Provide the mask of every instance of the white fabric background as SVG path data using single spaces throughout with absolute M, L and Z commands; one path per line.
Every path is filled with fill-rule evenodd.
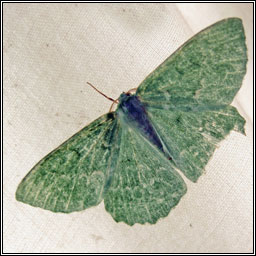
M 4 3 L 4 184 L 4 252 L 49 252 L 176 252 L 205 252 L 252 252 L 252 105 L 252 48 L 253 4 L 245 4 L 77 4 L 36 4 Z M 20 203 L 15 200 L 15 192 L 18 184 L 36 162 L 84 126 L 109 110 L 111 103 L 87 85 L 85 81 L 89 81 L 106 94 L 117 99 L 121 92 L 138 86 L 141 81 L 178 47 L 196 33 L 217 21 L 228 17 L 239 17 L 243 19 L 246 33 L 249 57 L 248 70 L 242 86 L 233 103 L 247 120 L 246 129 L 247 136 L 233 132 L 220 145 L 206 168 L 206 172 L 195 185 L 187 181 L 188 191 L 179 204 L 167 217 L 159 221 L 154 225 L 136 225 L 130 227 L 123 223 L 117 224 L 105 210 L 103 204 L 78 213 L 66 214 L 57 214 Z

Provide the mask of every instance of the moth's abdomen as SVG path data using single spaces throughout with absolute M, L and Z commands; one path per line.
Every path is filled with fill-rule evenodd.
M 126 94 L 122 93 L 119 99 L 119 103 L 117 111 L 117 114 L 120 118 L 124 125 L 132 126 L 133 128 L 138 129 L 138 131 L 152 143 L 156 146 L 163 152 L 164 152 L 162 143 L 153 126 L 149 119 L 145 108 L 139 99 L 138 97 L 139 96 Z

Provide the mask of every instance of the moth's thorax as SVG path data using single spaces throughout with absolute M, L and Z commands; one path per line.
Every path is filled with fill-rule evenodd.
M 129 94 L 130 93 L 122 93 L 119 98 L 119 105 L 118 103 L 117 111 L 118 115 L 120 115 L 124 114 L 129 116 L 133 119 L 137 119 L 137 118 L 142 116 L 146 114 L 146 112 L 145 108 L 139 99 L 138 96 Z
M 158 147 L 159 149 L 163 151 L 163 146 L 158 135 L 157 134 L 149 118 L 145 107 L 137 95 L 132 95 L 128 93 L 122 93 L 119 98 L 119 103 L 117 109 L 117 115 L 121 122 L 124 127 L 130 126 L 131 127 L 136 129 L 137 130 L 152 143 Z

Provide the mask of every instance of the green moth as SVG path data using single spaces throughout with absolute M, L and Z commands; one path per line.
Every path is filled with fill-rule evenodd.
M 119 97 L 116 111 L 105 114 L 94 121 L 73 136 L 37 163 L 21 182 L 17 188 L 16 195 L 17 200 L 28 204 L 55 212 L 68 213 L 85 209 L 97 205 L 104 199 L 105 208 L 117 222 L 123 221 L 129 225 L 137 223 L 156 223 L 158 219 L 167 216 L 172 208 L 177 205 L 182 196 L 186 193 L 186 185 L 179 172 L 183 173 L 189 180 L 196 182 L 203 172 L 206 165 L 213 154 L 217 144 L 222 140 L 233 130 L 245 134 L 244 129 L 245 121 L 239 114 L 235 107 L 230 105 L 234 97 L 241 86 L 243 78 L 246 72 L 247 54 L 244 31 L 242 21 L 238 18 L 229 18 L 218 22 L 202 31 L 189 40 L 167 59 L 142 82 L 137 89 L 135 94 L 123 93 Z

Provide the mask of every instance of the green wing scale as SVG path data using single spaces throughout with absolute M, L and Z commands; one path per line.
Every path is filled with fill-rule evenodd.
M 217 146 L 218 143 L 228 135 L 231 130 L 235 130 L 244 134 L 244 128 L 245 121 L 239 114 L 235 108 L 231 106 L 227 106 L 227 107 L 214 111 L 187 112 L 177 111 L 173 112 L 155 108 L 149 108 L 148 111 L 149 116 L 158 133 L 168 147 L 172 160 L 176 165 L 184 174 L 188 178 L 195 183 L 203 172 L 205 167 Z
M 247 54 L 244 31 L 242 21 L 237 18 L 230 18 L 219 22 L 207 28 L 196 35 L 182 46 L 145 79 L 139 87 L 136 93 L 140 97 L 142 102 L 150 106 L 172 110 L 193 111 L 219 108 L 230 104 L 241 86 L 243 78 L 246 72 Z
M 171 209 L 175 207 L 187 190 L 185 182 L 178 172 L 183 173 L 189 180 L 196 182 L 201 175 L 219 143 L 233 130 L 245 134 L 244 130 L 245 120 L 239 114 L 235 107 L 229 106 L 241 86 L 243 78 L 246 72 L 247 54 L 244 32 L 242 22 L 239 18 L 230 18 L 221 21 L 207 28 L 196 35 L 182 46 L 146 78 L 141 84 L 134 95 L 125 92 L 120 95 L 117 110 L 102 116 L 77 133 L 45 157 L 26 175 L 17 188 L 16 195 L 17 200 L 28 204 L 55 212 L 69 213 L 82 210 L 97 205 L 104 199 L 105 208 L 117 222 L 123 221 L 129 225 L 149 223 L 156 223 L 159 219 L 168 215 Z
M 105 208 L 113 217 L 117 222 L 122 221 L 130 225 L 137 223 L 143 224 L 147 222 L 152 224 L 156 222 L 159 218 L 167 216 L 171 209 L 178 203 L 180 199 L 186 192 L 186 185 L 181 177 L 175 170 L 175 169 L 159 150 L 150 143 L 134 129 L 129 128 L 122 128 L 121 143 L 119 157 L 113 177 L 111 186 L 104 199 Z
M 218 143 L 228 135 L 231 130 L 235 130 L 244 134 L 244 128 L 245 120 L 239 114 L 235 108 L 229 105 L 240 88 L 246 71 L 247 56 L 243 26 L 241 20 L 237 18 L 231 18 L 219 22 L 207 28 L 199 33 L 181 47 L 143 81 L 136 92 L 140 99 L 145 105 L 149 116 L 156 129 L 166 144 L 173 160 L 179 169 L 191 180 L 195 182 L 203 172 Z
M 28 204 L 55 212 L 63 212 L 67 213 L 75 211 L 79 211 L 98 204 L 102 201 L 104 193 L 104 189 L 108 182 L 114 164 L 118 149 L 118 142 L 115 140 L 118 139 L 119 127 L 113 114 L 109 113 L 99 118 L 87 126 L 45 157 L 27 174 L 18 187 L 16 194 L 16 199 Z

